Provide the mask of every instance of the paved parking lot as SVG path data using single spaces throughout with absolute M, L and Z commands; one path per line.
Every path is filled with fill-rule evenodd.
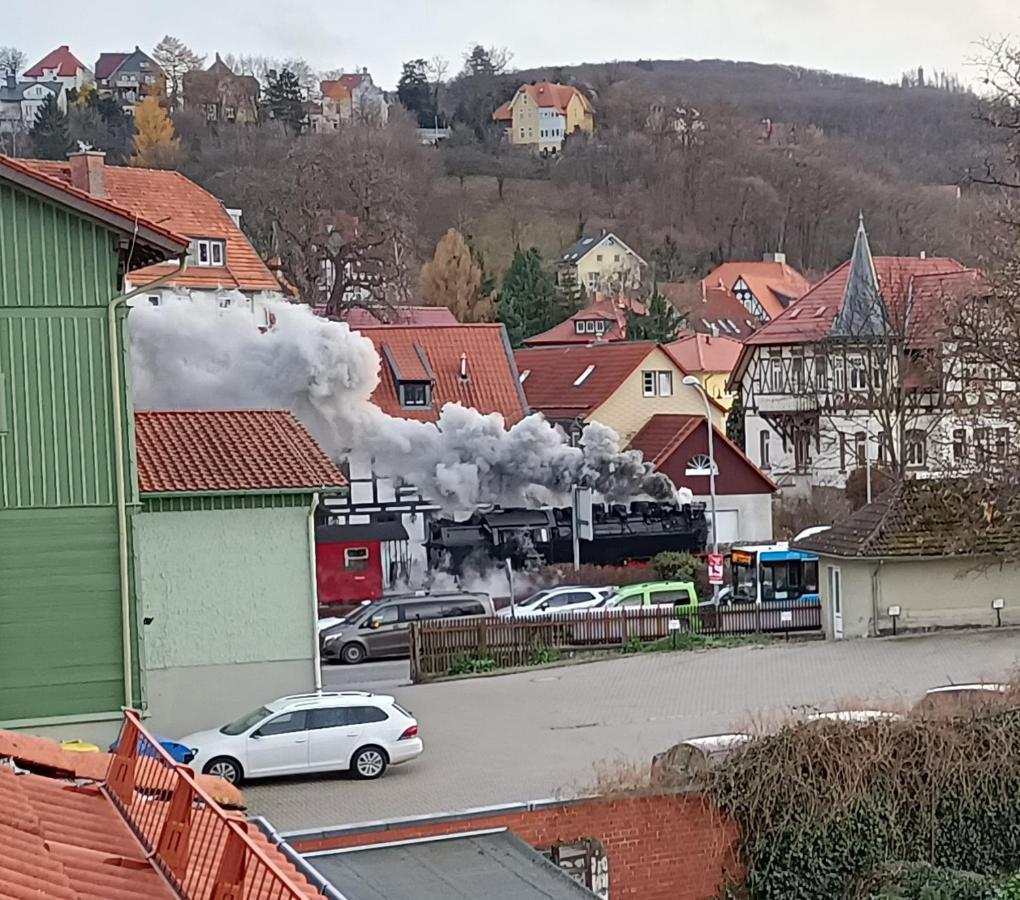
M 423 758 L 390 771 L 378 782 L 357 782 L 344 776 L 285 779 L 246 787 L 250 813 L 266 816 L 278 829 L 291 830 L 543 798 L 576 791 L 593 782 L 596 763 L 620 759 L 640 761 L 683 738 L 749 727 L 752 722 L 802 706 L 826 709 L 845 704 L 913 702 L 928 687 L 949 682 L 999 679 L 1020 660 L 1020 630 L 1005 629 L 891 639 L 781 644 L 690 653 L 656 654 L 510 675 L 404 687 L 406 662 L 325 669 L 327 687 L 358 687 L 393 694 L 419 718 L 426 747 Z

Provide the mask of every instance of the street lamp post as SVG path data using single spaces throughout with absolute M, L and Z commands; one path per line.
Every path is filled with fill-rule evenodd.
M 692 375 L 687 375 L 681 380 L 684 385 L 695 388 L 701 394 L 705 408 L 706 425 L 708 434 L 709 475 L 712 540 L 712 549 L 714 554 L 718 554 L 716 491 L 716 467 L 714 453 L 714 430 L 711 415 L 711 405 L 707 393 L 699 379 Z M 715 584 L 713 588 L 713 601 L 718 604 L 719 585 Z

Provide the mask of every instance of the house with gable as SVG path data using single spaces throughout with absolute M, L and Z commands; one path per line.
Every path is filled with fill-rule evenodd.
M 701 416 L 705 414 L 704 402 L 697 388 L 682 384 L 687 374 L 665 347 L 649 342 L 620 342 L 607 344 L 567 345 L 517 350 L 514 356 L 529 407 L 561 427 L 567 435 L 576 441 L 587 423 L 597 421 L 613 429 L 625 446 L 654 415 L 662 413 Z M 714 424 L 722 427 L 726 413 L 717 403 L 710 402 Z
M 563 252 L 556 263 L 558 277 L 562 278 L 564 272 L 571 269 L 578 283 L 591 293 L 600 292 L 608 295 L 629 294 L 639 289 L 647 264 L 645 260 L 613 233 L 604 231 L 599 235 L 583 236 Z
M 157 306 L 176 296 L 204 299 L 224 307 L 238 305 L 250 310 L 258 325 L 263 328 L 269 324 L 269 303 L 284 299 L 282 287 L 240 228 L 241 210 L 225 208 L 221 201 L 179 172 L 123 166 L 106 166 L 104 154 L 94 151 L 80 151 L 69 155 L 68 161 L 25 160 L 24 165 L 45 175 L 56 178 L 95 197 L 108 200 L 143 217 L 162 223 L 190 240 L 187 270 L 174 274 L 172 266 L 162 265 L 135 267 L 127 275 L 127 285 L 134 287 L 150 282 L 163 275 L 171 275 L 170 280 L 134 299 L 134 303 L 146 302 Z
M 39 111 L 50 97 L 55 97 L 60 110 L 66 110 L 66 93 L 62 81 L 18 81 L 14 75 L 9 75 L 0 82 L 0 140 L 4 140 L 7 135 L 11 139 L 4 142 L 10 145 L 10 149 L 15 150 L 20 136 L 26 136 L 33 126 Z
M 567 344 L 582 344 L 594 342 L 612 342 L 626 339 L 627 313 L 646 315 L 646 308 L 641 302 L 621 296 L 604 296 L 596 293 L 591 303 L 551 329 L 526 339 L 523 343 L 527 347 L 552 346 Z
M 763 324 L 774 318 L 808 291 L 810 284 L 803 275 L 787 263 L 784 253 L 768 253 L 759 261 L 735 261 L 723 263 L 697 283 L 659 283 L 659 289 L 674 305 L 684 317 L 689 328 L 697 332 L 720 335 L 742 340 Z
M 594 112 L 591 103 L 582 91 L 575 86 L 540 81 L 521 85 L 513 97 L 494 110 L 493 120 L 505 128 L 510 144 L 516 146 L 527 146 L 544 155 L 561 152 L 565 138 L 577 132 L 592 133 L 594 129 Z
M 62 45 L 49 53 L 22 74 L 22 80 L 49 83 L 58 82 L 63 86 L 64 92 L 74 89 L 80 91 L 84 86 L 93 82 L 94 75 L 70 50 L 68 45 Z
M 858 226 L 851 258 L 745 340 L 730 386 L 740 392 L 745 411 L 746 446 L 749 457 L 784 488 L 804 492 L 816 487 L 843 488 L 852 471 L 878 464 L 906 474 L 929 475 L 966 460 L 970 431 L 958 436 L 947 406 L 947 377 L 951 367 L 942 333 L 947 310 L 983 289 L 983 275 L 949 258 L 873 256 L 862 216 Z M 990 421 L 984 431 L 990 432 L 1005 426 Z
M 100 94 L 113 97 L 122 107 L 126 113 L 133 115 L 135 105 L 150 94 L 163 95 L 166 91 L 166 75 L 156 61 L 137 46 L 131 52 L 108 52 L 100 54 L 94 69 L 96 87 Z
M 371 398 L 373 403 L 391 417 L 436 423 L 444 405 L 455 402 L 484 414 L 499 413 L 508 428 L 523 419 L 530 412 L 503 324 L 460 324 L 416 325 L 359 325 L 357 331 L 371 340 L 381 360 L 379 383 Z M 371 460 L 354 452 L 346 459 L 351 491 L 347 499 L 326 498 L 317 531 L 320 602 L 343 602 L 331 573 L 333 566 L 361 566 L 364 560 L 379 560 L 382 587 L 388 588 L 425 569 L 425 514 L 439 509 L 431 499 L 422 495 L 415 486 L 375 474 Z M 343 546 L 338 557 L 327 544 L 342 540 Z M 348 560 L 350 546 L 362 552 Z
M 209 122 L 236 122 L 249 125 L 258 121 L 260 86 L 257 78 L 250 75 L 238 75 L 225 64 L 217 53 L 214 61 L 206 70 L 195 70 L 184 73 L 182 80 L 183 105 L 186 110 L 199 110 Z

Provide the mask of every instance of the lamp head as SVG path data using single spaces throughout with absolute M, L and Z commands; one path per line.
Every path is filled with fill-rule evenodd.
M 687 375 L 682 379 L 682 383 L 687 386 L 694 387 L 700 387 L 701 383 L 697 377 L 693 375 Z

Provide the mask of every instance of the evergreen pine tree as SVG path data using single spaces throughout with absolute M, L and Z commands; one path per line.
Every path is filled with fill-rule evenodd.
M 263 104 L 266 115 L 270 118 L 283 123 L 297 134 L 301 131 L 305 123 L 301 85 L 297 76 L 286 67 L 279 71 L 272 69 L 267 72 L 267 82 Z
M 586 307 L 587 303 L 587 296 L 583 285 L 578 281 L 576 270 L 572 267 L 566 267 L 561 273 L 557 287 L 562 315 L 562 320 L 568 318 Z
M 646 312 L 643 316 L 628 309 L 626 315 L 627 341 L 654 341 L 658 343 L 669 343 L 676 339 L 677 334 L 684 324 L 683 317 L 667 298 L 660 293 L 656 285 L 649 300 L 645 302 Z
M 403 63 L 402 72 L 397 88 L 398 99 L 405 108 L 414 113 L 420 127 L 433 127 L 437 116 L 437 111 L 433 90 L 428 77 L 428 64 L 425 59 L 418 58 Z
M 68 118 L 58 105 L 57 98 L 51 94 L 46 99 L 38 111 L 30 133 L 30 138 L 34 156 L 39 159 L 64 160 L 71 147 Z
M 523 252 L 518 246 L 511 264 L 504 276 L 498 307 L 499 320 L 505 325 L 513 348 L 519 347 L 525 339 L 548 329 L 562 320 L 556 287 L 550 275 L 542 269 L 540 253 L 533 247 Z
M 745 413 L 740 393 L 738 391 L 726 419 L 726 436 L 742 450 L 746 452 L 745 441 Z

